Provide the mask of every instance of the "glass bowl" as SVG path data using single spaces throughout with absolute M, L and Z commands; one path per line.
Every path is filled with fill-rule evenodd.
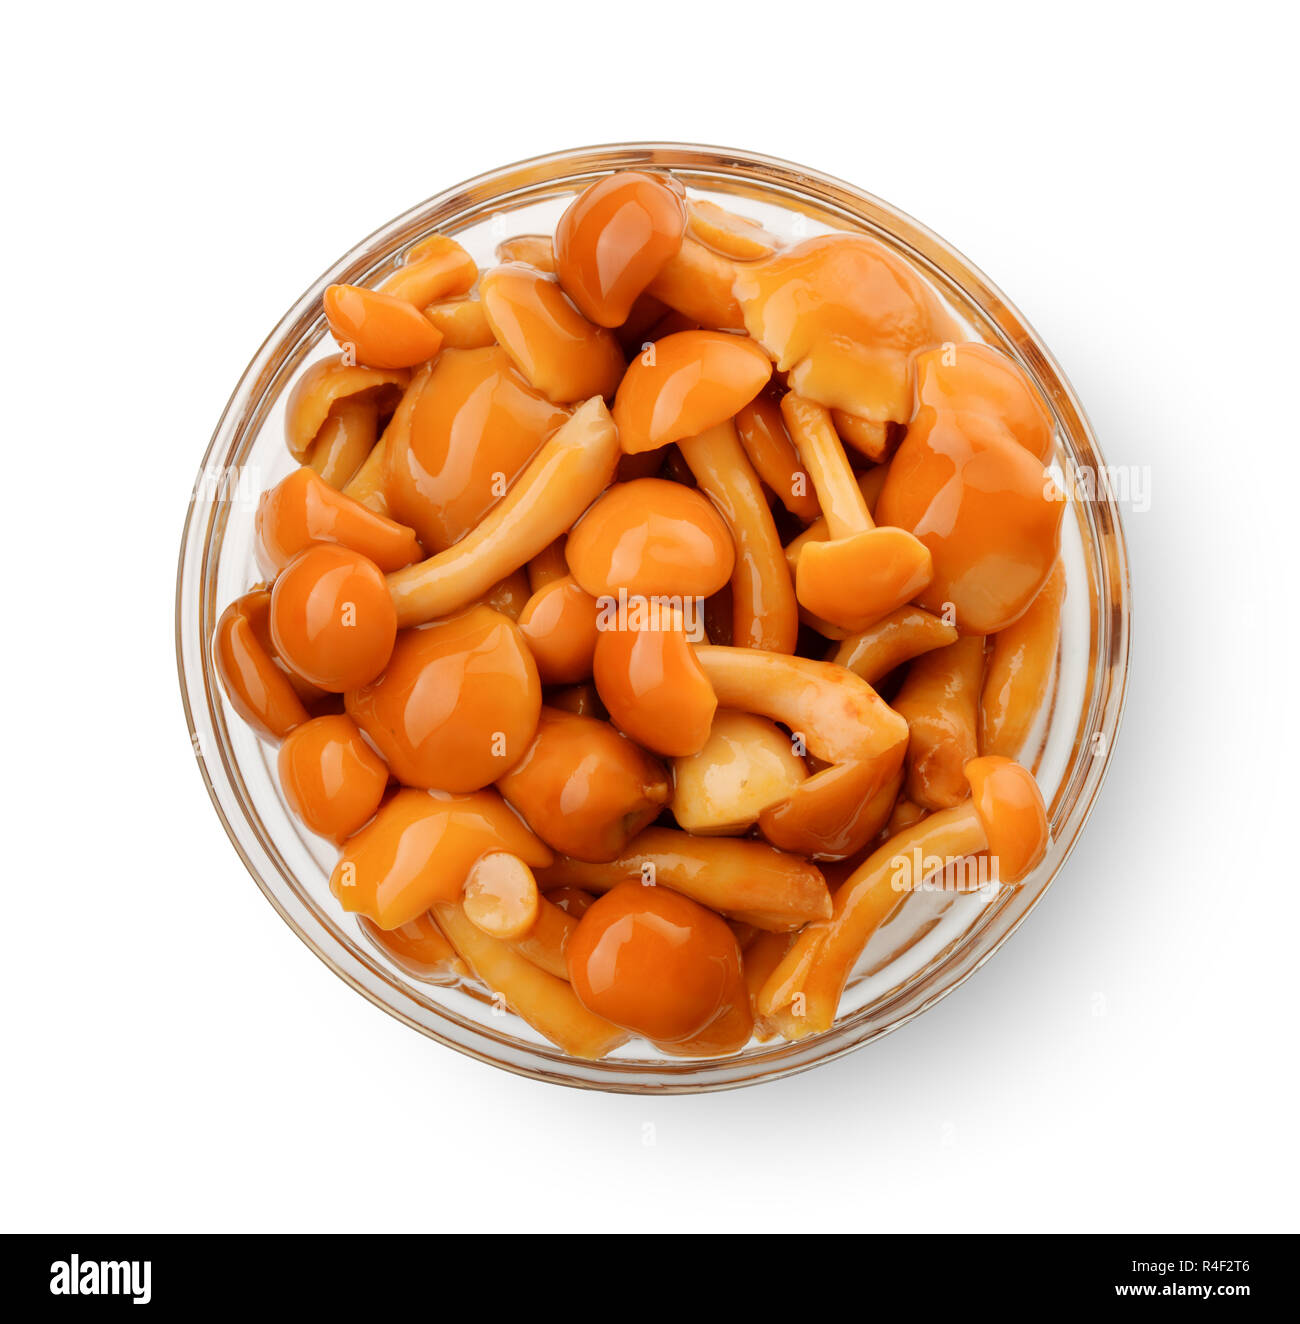
M 1034 378 L 1055 413 L 1059 465 L 1096 476 L 1107 472 L 1081 405 L 1042 342 L 995 286 L 943 240 L 880 199 L 817 171 L 751 152 L 678 144 L 634 143 L 572 150 L 520 162 L 461 183 L 394 219 L 342 257 L 297 300 L 258 351 L 232 394 L 204 457 L 185 526 L 178 573 L 176 631 L 181 689 L 200 771 L 234 847 L 268 900 L 305 943 L 341 977 L 375 1004 L 432 1039 L 492 1065 L 544 1081 L 619 1092 L 669 1093 L 719 1090 L 770 1080 L 834 1059 L 901 1026 L 960 985 L 1005 941 L 1038 902 L 1069 856 L 1101 786 L 1122 716 L 1129 642 L 1129 582 L 1119 511 L 1106 483 L 1084 484 L 1072 495 L 1062 534 L 1068 587 L 1055 691 L 1022 758 L 1034 767 L 1049 805 L 1053 842 L 1041 866 L 1018 887 L 966 892 L 914 892 L 872 939 L 847 990 L 832 1029 L 797 1042 L 753 1042 L 740 1054 L 716 1059 L 672 1059 L 636 1040 L 601 1062 L 572 1059 L 472 986 L 430 984 L 408 976 L 371 943 L 357 918 L 340 910 L 326 883 L 335 852 L 289 814 L 274 776 L 275 751 L 239 720 L 222 696 L 209 647 L 222 608 L 260 578 L 252 552 L 256 497 L 294 467 L 283 440 L 284 405 L 291 386 L 308 363 L 332 351 L 321 309 L 321 294 L 331 282 L 376 284 L 413 244 L 434 231 L 454 234 L 483 266 L 491 263 L 495 244 L 513 233 L 550 232 L 570 198 L 594 179 L 616 169 L 647 166 L 671 170 L 694 191 L 754 216 L 792 239 L 838 229 L 867 233 L 905 256 L 926 274 L 970 334 L 1008 352 Z

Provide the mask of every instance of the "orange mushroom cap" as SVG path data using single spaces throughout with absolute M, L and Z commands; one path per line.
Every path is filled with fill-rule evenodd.
M 345 697 L 347 711 L 383 754 L 395 776 L 408 785 L 469 793 L 495 781 L 523 756 L 535 732 L 542 703 L 538 671 L 518 626 L 508 617 L 485 606 L 477 606 L 449 619 L 400 632 L 384 673 L 368 685 L 352 689 Z
M 619 387 L 612 411 L 624 452 L 634 454 L 653 449 L 702 432 L 734 416 L 740 408 L 754 398 L 770 379 L 772 364 L 759 345 L 744 337 L 723 332 L 697 330 L 677 332 L 657 341 L 631 363 Z
M 530 384 L 551 400 L 565 405 L 595 396 L 613 397 L 626 365 L 619 342 L 610 331 L 587 320 L 572 303 L 556 279 L 523 263 L 510 263 L 492 269 L 481 278 L 479 294 L 485 314 L 495 336 Z
M 497 346 L 474 350 L 447 350 L 438 358 L 411 413 L 409 431 L 395 436 L 386 457 L 385 488 L 393 516 L 411 526 L 430 553 L 447 549 L 473 529 L 502 496 L 541 446 L 569 417 L 568 411 L 550 402 L 521 376 L 503 349 Z
M 551 863 L 552 853 L 527 829 L 494 790 L 482 790 L 466 795 L 403 788 L 387 801 L 365 827 L 348 840 L 330 879 L 330 888 L 346 910 L 367 915 L 382 929 L 390 931 L 417 919 L 436 902 L 456 901 L 472 867 L 481 856 L 493 851 L 508 851 L 535 869 Z
M 934 348 L 918 355 L 915 364 L 917 401 L 938 411 L 951 410 L 994 418 L 1003 424 L 1019 444 L 1046 463 L 1053 456 L 1054 422 L 1046 401 L 1034 383 L 1004 352 L 974 341 Z
M 582 917 L 566 948 L 570 979 L 580 1002 L 595 1014 L 660 1044 L 694 1040 L 738 1004 L 748 1010 L 748 996 L 741 974 L 741 956 L 734 934 L 724 921 L 708 909 L 673 891 L 629 881 L 616 887 L 595 902 Z M 752 1031 L 752 1021 L 733 1037 L 730 1052 L 742 1047 Z
M 338 841 L 359 830 L 376 813 L 388 782 L 388 771 L 383 761 L 364 739 L 354 722 L 345 715 L 325 715 L 311 720 L 293 729 L 280 748 L 277 767 L 282 789 L 293 811 L 311 831 Z
M 992 634 L 1006 627 L 1026 610 L 1048 577 L 1057 559 L 1065 504 L 1036 456 L 1017 442 L 999 420 L 980 414 L 937 411 L 922 405 L 891 465 L 875 511 L 879 522 L 907 530 L 930 550 L 933 574 L 929 584 L 915 596 L 922 608 L 953 621 L 962 633 Z
M 277 577 L 271 594 L 270 625 L 274 647 L 292 670 L 326 691 L 341 692 L 369 683 L 383 670 L 392 651 L 397 630 L 396 613 L 382 573 L 373 561 L 345 547 L 317 542 L 295 556 Z
M 523 757 L 497 784 L 505 798 L 547 844 L 565 855 L 585 861 L 608 861 L 616 858 L 634 836 L 655 819 L 670 797 L 669 775 L 661 763 L 606 722 L 546 707 L 542 709 L 536 735 Z
M 1019 763 L 1001 756 L 983 756 L 965 764 L 964 772 L 971 789 L 972 803 L 987 836 L 989 855 L 996 861 L 999 881 L 1012 884 L 1019 882 L 1042 861 L 1050 841 L 1050 832 L 1042 793 L 1033 775 Z
M 601 327 L 618 327 L 626 321 L 634 303 L 680 246 L 687 218 L 681 188 L 665 177 L 634 171 L 621 171 L 587 187 L 567 208 L 556 229 L 553 257 L 561 284 L 587 318 Z
M 423 552 L 413 530 L 373 511 L 327 484 L 314 470 L 303 465 L 261 496 L 256 513 L 256 528 L 260 547 L 271 569 L 279 570 L 311 543 L 326 542 L 343 545 L 371 559 L 385 574 L 421 559 Z
M 694 489 L 660 479 L 646 478 L 614 485 L 590 507 L 569 536 L 565 548 L 566 559 L 575 579 L 594 599 L 617 594 L 620 590 L 643 596 L 708 598 L 729 581 L 735 564 L 735 548 L 726 524 L 710 501 Z
M 323 297 L 323 305 L 331 333 L 345 351 L 351 347 L 358 363 L 377 369 L 398 369 L 417 365 L 435 356 L 442 345 L 442 335 L 415 305 L 392 295 L 358 286 L 336 284 L 328 287 Z
M 911 356 L 918 350 L 951 338 L 952 325 L 933 291 L 911 265 L 874 240 L 861 235 L 835 234 L 808 239 L 763 262 L 740 268 L 735 285 L 749 334 L 771 354 L 779 371 L 788 372 L 791 389 L 816 402 L 876 422 L 906 420 L 912 400 Z

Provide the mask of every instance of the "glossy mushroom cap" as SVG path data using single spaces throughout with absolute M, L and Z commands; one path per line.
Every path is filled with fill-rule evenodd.
M 536 662 L 543 685 L 572 685 L 591 677 L 597 640 L 598 603 L 570 575 L 566 574 L 545 584 L 527 599 L 517 619 L 519 627 Z
M 715 331 L 691 330 L 669 335 L 659 340 L 632 361 L 618 389 L 612 412 L 624 453 L 635 454 L 694 436 L 732 417 L 769 382 L 772 363 L 757 343 L 744 337 Z
M 551 863 L 552 853 L 531 833 L 495 791 L 488 789 L 464 795 L 404 788 L 391 797 L 365 827 L 348 840 L 330 879 L 330 888 L 346 910 L 367 915 L 382 929 L 390 931 L 417 919 L 435 903 L 457 901 L 470 870 L 483 855 L 497 850 L 511 853 L 534 869 Z
M 741 972 L 741 956 L 734 934 L 724 921 L 708 909 L 669 889 L 628 881 L 617 886 L 587 909 L 567 946 L 569 975 L 575 993 L 588 1009 L 614 1023 L 664 1045 L 697 1039 L 737 1006 L 749 1007 Z M 735 1051 L 750 1037 L 751 1022 L 738 1027 L 733 1046 L 719 1051 Z
M 273 739 L 281 739 L 296 727 L 308 720 L 309 715 L 291 677 L 276 661 L 269 637 L 269 594 L 263 589 L 244 595 L 228 606 L 219 618 L 212 641 L 213 661 L 227 698 L 243 720 Z
M 715 593 L 730 580 L 735 560 L 734 544 L 725 522 L 708 499 L 688 486 L 654 478 L 647 478 L 613 485 L 585 514 L 567 540 L 565 554 L 574 578 L 592 597 L 617 596 L 621 589 L 631 595 L 703 598 Z
M 541 705 L 541 688 L 536 666 L 518 627 L 507 616 L 479 605 L 446 620 L 401 632 L 382 677 L 345 695 L 347 711 L 379 749 L 396 777 L 407 785 L 461 792 L 477 790 L 498 779 L 523 756 L 536 731 Z
M 324 292 L 323 305 L 331 333 L 346 352 L 351 348 L 356 362 L 377 369 L 398 369 L 422 363 L 436 355 L 442 344 L 442 335 L 416 306 L 389 294 L 353 285 L 331 285 Z
M 940 411 L 948 409 L 995 418 L 1003 424 L 1019 444 L 1046 463 L 1052 456 L 1055 426 L 1046 402 L 1034 384 L 1008 356 L 992 347 L 974 341 L 932 349 L 916 356 L 916 394 L 919 404 Z
M 882 525 L 841 539 L 808 542 L 800 551 L 796 573 L 798 601 L 814 615 L 852 632 L 863 630 L 921 593 L 932 580 L 932 554 L 921 541 L 902 529 Z
M 567 208 L 556 229 L 553 257 L 561 285 L 588 319 L 602 327 L 620 327 L 627 319 L 634 303 L 680 246 L 687 218 L 681 188 L 665 177 L 626 170 L 588 186 Z
M 647 628 L 634 628 L 616 620 L 598 633 L 593 672 L 597 691 L 616 725 L 639 744 L 660 754 L 673 757 L 695 753 L 707 740 L 717 703 L 712 684 L 704 674 L 687 634 L 681 612 L 664 608 Z
M 931 553 L 934 576 L 915 600 L 927 610 L 952 621 L 962 633 L 992 634 L 1006 627 L 1026 610 L 1048 577 L 1057 558 L 1065 504 L 1036 456 L 1018 443 L 997 419 L 977 413 L 936 410 L 922 405 L 892 463 L 875 511 L 878 522 L 910 531 Z
M 985 756 L 966 763 L 964 771 L 971 788 L 972 803 L 987 836 L 989 856 L 996 861 L 999 880 L 1005 883 L 1018 883 L 1042 861 L 1050 840 L 1049 826 L 1042 794 L 1033 775 L 1017 762 L 1000 756 Z
M 312 468 L 302 466 L 260 497 L 256 515 L 256 526 L 260 549 L 269 567 L 276 572 L 300 552 L 315 542 L 328 542 L 348 547 L 372 560 L 386 574 L 420 559 L 424 555 L 412 529 L 373 511 L 327 484 Z
M 543 708 L 535 738 L 522 758 L 497 784 L 505 798 L 544 841 L 562 854 L 584 861 L 612 861 L 636 834 L 653 821 L 670 798 L 668 773 L 662 764 L 606 722 L 550 708 Z
M 932 291 L 914 268 L 874 240 L 859 235 L 835 234 L 806 240 L 765 261 L 741 268 L 735 284 L 749 334 L 773 356 L 778 370 L 788 372 L 791 389 L 816 402 L 878 423 L 906 420 L 912 404 L 911 355 L 952 336 L 950 322 Z
M 405 254 L 403 264 L 383 281 L 380 291 L 423 309 L 435 301 L 465 294 L 472 289 L 478 277 L 477 266 L 471 257 L 459 243 L 448 236 L 434 233 L 412 246 Z
M 280 748 L 277 767 L 283 794 L 294 812 L 312 832 L 340 841 L 358 831 L 377 811 L 388 782 L 388 769 L 347 715 L 326 715 L 312 719 L 292 730 Z
M 531 385 L 553 401 L 564 405 L 596 396 L 612 398 L 626 366 L 620 344 L 610 331 L 587 320 L 568 298 L 556 279 L 522 263 L 510 263 L 492 269 L 481 278 L 479 295 L 486 316 L 496 338 Z
M 276 579 L 271 595 L 270 616 L 271 635 L 276 650 L 294 672 L 326 691 L 341 692 L 369 683 L 383 670 L 391 655 L 396 635 L 396 614 L 383 574 L 371 560 L 345 547 L 320 542 L 309 547 L 292 559 Z
M 392 515 L 412 527 L 430 553 L 443 550 L 463 538 L 500 499 L 541 445 L 568 419 L 568 411 L 550 401 L 524 379 L 503 349 L 495 345 L 485 349 L 443 351 L 410 410 L 410 428 L 391 437 L 386 462 L 385 488 Z

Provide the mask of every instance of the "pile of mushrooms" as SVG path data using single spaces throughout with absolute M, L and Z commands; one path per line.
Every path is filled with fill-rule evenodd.
M 286 435 L 296 468 L 260 499 L 257 552 L 265 576 L 216 621 L 211 654 L 233 711 L 278 747 L 284 799 L 310 830 L 338 844 L 331 890 L 394 964 L 418 980 L 477 980 L 564 1052 L 598 1058 L 636 1035 L 673 1054 L 716 1056 L 777 1033 L 794 1038 L 828 1029 L 866 940 L 924 878 L 910 861 L 988 854 L 1011 887 L 1039 864 L 1049 842 L 1044 801 L 1022 759 L 1053 681 L 1066 583 L 1058 555 L 1063 502 L 1044 474 L 1054 447 L 1051 413 L 1023 371 L 999 350 L 966 342 L 927 282 L 895 253 L 861 234 L 827 234 L 790 245 L 662 174 L 625 170 L 597 180 L 572 201 L 553 236 L 514 236 L 483 271 L 453 237 L 433 234 L 405 252 L 375 287 L 330 286 L 323 310 L 340 351 L 305 370 L 287 402 Z

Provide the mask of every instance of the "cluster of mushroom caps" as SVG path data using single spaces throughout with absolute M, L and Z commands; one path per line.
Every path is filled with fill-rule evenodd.
M 599 1058 L 637 1034 L 670 1054 L 714 1057 L 778 1034 L 793 1039 L 831 1027 L 845 983 L 870 937 L 925 874 L 984 852 L 1010 887 L 1041 861 L 1049 838 L 1042 796 L 1018 755 L 1053 682 L 1065 583 L 1058 557 L 1062 501 L 1044 474 L 1054 446 L 1050 412 L 1012 360 L 960 336 L 934 291 L 911 265 L 867 236 L 839 232 L 785 245 L 757 223 L 690 195 L 671 175 L 626 171 L 599 178 L 572 201 L 554 235 L 510 238 L 484 273 L 455 240 L 438 234 L 415 245 L 375 288 L 331 286 L 323 308 L 341 353 L 310 366 L 287 402 L 287 445 L 300 466 L 261 498 L 256 522 L 267 580 L 230 605 L 215 627 L 214 660 L 233 709 L 274 742 L 285 799 L 306 825 L 342 848 L 330 887 L 393 961 L 422 980 L 475 979 L 568 1054 Z

